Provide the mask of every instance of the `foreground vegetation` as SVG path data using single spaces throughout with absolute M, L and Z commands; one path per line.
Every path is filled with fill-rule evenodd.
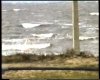
M 94 79 L 98 79 L 99 78 L 99 74 L 96 72 L 90 72 L 86 71 L 88 72 L 82 71 L 8 71 L 10 72 L 6 72 L 3 76 L 4 80 L 5 78 L 8 79 L 6 78 L 11 79 L 18 79 L 16 80 L 23 79 L 29 79 L 27 80 L 31 79 L 34 80 L 31 78 L 35 78 L 33 79 L 37 78 L 41 80 L 41 79 L 52 78 L 57 78 L 62 79 L 60 78 L 64 79 L 62 78 L 71 79 L 90 79 L 88 80 Z
M 63 54 L 57 55 L 41 55 L 25 54 L 19 54 L 7 56 L 3 56 L 2 59 L 2 63 L 3 61 L 2 66 L 5 67 L 85 67 L 98 68 L 98 57 L 94 57 L 94 56 L 89 54 L 86 52 L 80 52 L 80 54 L 79 55 L 73 54 L 75 53 L 74 50 L 67 50 L 67 52 Z M 50 71 L 40 71 L 42 70 L 37 71 L 31 70 L 32 71 L 27 70 L 29 71 L 22 70 L 24 71 L 17 70 L 19 71 L 9 71 L 5 72 L 2 76 L 3 78 L 7 78 L 11 79 L 15 78 L 19 79 L 18 78 L 44 78 L 42 79 L 47 78 L 79 78 L 84 79 L 86 78 L 91 79 L 98 78 L 99 76 L 98 72 L 80 71 L 52 71 L 54 70 Z

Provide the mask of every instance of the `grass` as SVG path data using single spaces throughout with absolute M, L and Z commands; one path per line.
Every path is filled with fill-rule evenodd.
M 2 63 L 3 61 L 2 66 L 5 67 L 91 67 L 98 68 L 99 61 L 98 57 L 94 57 L 94 56 L 89 54 L 89 56 L 87 52 L 80 52 L 80 54 L 79 55 L 73 54 L 75 53 L 73 49 L 70 50 L 67 50 L 67 52 L 63 54 L 55 55 L 43 55 L 27 54 L 19 54 L 7 56 L 3 56 L 2 59 Z M 7 78 L 12 79 L 17 78 L 21 79 L 22 78 L 44 78 L 42 79 L 47 78 L 78 78 L 85 79 L 83 78 L 91 79 L 98 78 L 99 76 L 98 72 L 80 71 L 40 71 L 42 70 L 38 71 L 33 71 L 35 70 L 28 71 L 24 71 L 26 70 L 20 71 L 21 70 L 17 71 L 11 71 L 5 72 L 2 76 L 3 78 Z
M 45 55 L 47 56 L 43 55 L 30 54 L 22 53 L 24 54 L 17 53 L 13 55 L 6 56 L 2 56 L 2 62 L 5 63 L 13 63 L 26 62 L 34 62 L 45 61 L 46 59 L 46 61 L 50 60 L 61 59 L 59 60 L 67 58 L 70 59 L 68 58 L 79 57 L 86 58 L 95 57 L 93 55 L 88 53 L 89 52 L 80 52 L 80 54 L 78 55 L 74 53 L 76 52 L 72 49 L 69 50 L 68 49 L 65 53 L 56 55 L 52 54 L 53 55 Z
M 43 79 L 48 78 L 59 78 L 59 79 L 63 78 L 67 78 L 76 79 L 74 78 L 78 79 L 76 78 L 85 79 L 97 79 L 99 76 L 100 75 L 96 72 L 91 72 L 77 71 L 8 71 L 10 72 L 6 72 L 5 75 L 3 75 L 4 78 L 13 79 L 24 79 L 35 78 L 39 78 Z

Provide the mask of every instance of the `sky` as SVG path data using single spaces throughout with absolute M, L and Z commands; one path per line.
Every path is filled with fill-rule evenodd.
M 57 2 L 61 2 L 59 1 L 3 1 L 1 2 L 8 3 L 44 3 Z
M 62 1 L 1 1 L 4 3 L 15 3 L 13 4 L 20 3 L 51 3 L 60 2 Z M 67 2 L 72 2 L 70 1 L 69 1 Z
M 64 2 L 62 1 L 1 1 L 4 3 L 14 3 L 12 4 L 21 3 L 53 3 L 60 2 Z M 86 2 L 92 2 L 90 1 L 83 1 Z M 65 1 L 68 2 L 73 2 L 71 1 Z M 95 0 L 95 2 L 99 2 L 96 0 Z M 80 1 L 79 0 L 79 2 L 80 2 Z

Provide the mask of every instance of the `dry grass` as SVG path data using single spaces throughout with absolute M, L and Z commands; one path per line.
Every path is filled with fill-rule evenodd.
M 61 67 L 65 67 L 63 66 L 68 67 L 84 67 L 82 66 L 89 67 L 98 67 L 98 60 L 95 58 L 86 58 L 78 57 L 74 57 L 72 58 L 62 58 L 64 59 L 59 58 L 52 60 L 43 61 L 33 62 L 29 62 L 25 63 L 27 62 L 13 63 L 3 63 L 2 66 L 11 67 L 35 67 L 33 66 L 38 67 L 43 67 L 41 66 L 46 67 L 52 66 Z
M 95 79 L 96 77 L 96 80 L 99 76 L 98 72 L 91 72 L 77 71 L 34 71 L 30 70 L 32 71 L 10 71 L 5 73 L 5 75 L 3 75 L 3 79 L 4 78 L 8 79 L 6 78 L 11 79 L 24 79 L 35 78 L 39 78 L 43 79 L 48 78 L 60 78 L 58 79 L 63 78 L 74 78 L 87 79 Z
M 19 78 L 26 78 L 24 79 L 29 78 L 79 78 L 83 79 L 86 78 L 90 79 L 88 78 L 92 79 L 100 77 L 99 76 L 98 72 L 90 72 L 86 71 L 88 72 L 80 71 L 34 71 L 30 70 L 32 71 L 10 71 L 6 72 L 3 74 L 3 78 L 7 78 L 12 79 L 17 78 L 21 79 Z M 2 66 L 11 67 L 35 67 L 33 66 L 38 67 L 51 67 L 49 66 L 54 67 L 52 66 L 61 67 L 66 67 L 64 66 L 69 67 L 98 67 L 98 63 L 97 59 L 93 58 L 86 58 L 78 57 L 76 58 L 77 57 L 68 59 L 66 58 L 62 60 L 61 59 L 51 60 L 50 60 L 46 62 L 47 61 L 39 62 L 35 62 L 31 63 L 33 62 L 27 63 L 14 63 L 2 64 Z
M 80 53 L 80 55 L 75 55 L 73 50 L 68 51 L 67 53 L 58 55 L 46 55 L 48 56 L 41 55 L 39 56 L 30 54 L 29 56 L 29 54 L 21 55 L 22 54 L 13 55 L 5 57 L 2 58 L 6 60 L 10 59 L 9 60 L 8 62 L 6 62 L 4 60 L 2 66 L 5 67 L 93 67 L 98 68 L 99 61 L 97 57 L 93 57 L 92 55 L 87 55 L 83 52 Z M 34 70 L 28 71 L 24 71 L 24 70 L 22 71 L 11 71 L 5 72 L 2 76 L 3 78 L 7 78 L 12 79 L 17 78 L 21 79 L 22 78 L 44 78 L 42 79 L 47 78 L 82 78 L 80 79 L 87 78 L 88 79 L 92 78 L 90 79 L 98 78 L 99 76 L 98 72 L 80 71 L 32 71 Z M 16 61 L 11 61 L 11 60 L 15 60 Z M 71 56 L 70 54 L 71 52 Z M 26 59 L 28 60 L 25 60 Z M 21 60 L 23 61 L 20 61 Z
M 72 49 L 68 49 L 67 51 L 62 54 L 54 55 L 55 54 L 49 55 L 45 55 L 47 56 L 43 55 L 30 54 L 22 53 L 24 54 L 19 53 L 12 55 L 6 56 L 2 56 L 2 62 L 5 63 L 13 63 L 26 62 L 33 62 L 46 61 L 54 60 L 59 59 L 61 60 L 66 58 L 70 59 L 68 58 L 78 57 L 89 58 L 94 57 L 91 53 L 85 52 L 80 52 L 80 54 L 78 55 L 74 53 L 76 52 Z

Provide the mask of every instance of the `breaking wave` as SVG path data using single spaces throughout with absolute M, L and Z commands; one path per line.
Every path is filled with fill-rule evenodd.
M 91 37 L 85 36 L 81 36 L 80 35 L 79 40 L 94 40 L 99 38 L 97 37 Z M 67 38 L 69 39 L 73 39 L 71 38 L 73 37 L 67 34 Z
M 13 11 L 17 11 L 15 12 L 22 10 L 20 9 L 13 9 Z
M 50 38 L 55 34 L 51 33 L 47 33 L 45 34 L 31 34 L 35 37 L 39 37 L 37 38 L 42 39 Z
M 2 50 L 25 50 L 33 48 L 34 49 L 40 49 L 50 47 L 51 44 L 49 43 L 41 43 L 39 44 L 31 44 L 33 45 L 27 44 L 22 44 L 24 45 L 20 44 L 16 44 L 18 45 L 12 44 L 14 45 L 8 45 L 2 44 Z
M 8 10 L 2 10 L 2 12 L 6 12 Z
M 25 28 L 31 28 L 36 27 L 41 25 L 42 24 L 38 24 L 26 23 L 22 23 L 21 25 Z
M 98 38 L 99 37 L 92 37 L 80 36 L 79 39 L 82 40 L 94 40 Z
M 22 42 L 24 40 L 22 39 L 4 39 L 1 41 L 6 42 Z
M 93 12 L 91 13 L 90 14 L 90 15 L 94 15 L 98 16 L 100 14 L 97 12 Z

